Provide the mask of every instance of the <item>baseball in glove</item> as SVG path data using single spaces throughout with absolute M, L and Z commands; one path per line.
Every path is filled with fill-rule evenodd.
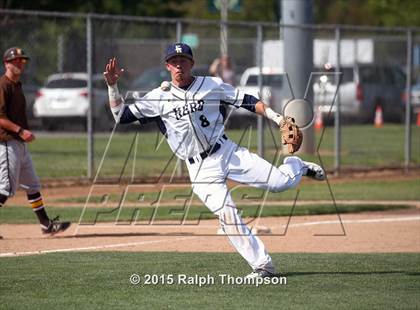
M 291 154 L 299 150 L 303 140 L 303 135 L 299 128 L 295 122 L 294 118 L 285 116 L 283 120 L 280 122 L 279 126 L 281 138 L 283 145 L 288 145 L 288 152 Z

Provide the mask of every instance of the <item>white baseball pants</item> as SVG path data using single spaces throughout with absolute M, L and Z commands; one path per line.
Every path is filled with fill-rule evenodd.
M 218 151 L 203 160 L 192 164 L 186 161 L 192 184 L 193 191 L 219 219 L 221 226 L 227 235 L 231 243 L 235 248 L 254 270 L 261 268 L 274 272 L 274 268 L 271 258 L 268 254 L 262 242 L 258 237 L 253 235 L 238 213 L 226 183 L 227 179 L 276 192 L 284 191 L 295 186 L 300 182 L 304 165 L 301 159 L 295 156 L 286 157 L 283 164 L 277 168 L 262 158 L 245 148 L 239 146 L 230 140 L 224 140 L 220 139 L 221 147 Z
M 13 140 L 7 141 L 0 141 L 0 194 L 10 197 L 14 195 L 19 184 L 28 194 L 37 193 L 41 188 L 39 179 L 36 174 L 28 148 L 27 144 L 21 141 Z

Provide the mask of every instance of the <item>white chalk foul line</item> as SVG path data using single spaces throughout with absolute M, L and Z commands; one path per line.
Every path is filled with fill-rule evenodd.
M 18 256 L 35 255 L 52 253 L 69 252 L 85 251 L 112 248 L 116 248 L 134 246 L 160 243 L 186 240 L 195 238 L 197 237 L 185 237 L 181 238 L 173 239 L 175 238 L 157 240 L 153 240 L 137 242 L 123 243 L 103 245 L 86 247 L 70 248 L 55 249 L 47 250 L 32 251 L 24 252 L 18 252 L 0 253 L 0 257 L 11 257 Z
M 391 222 L 410 221 L 416 221 L 420 220 L 420 216 L 414 216 L 412 217 L 407 217 L 385 218 L 370 219 L 350 220 L 342 220 L 341 223 L 346 224 L 352 224 L 373 223 Z M 340 224 L 340 221 L 336 220 L 332 220 L 328 221 L 323 221 L 309 222 L 293 224 L 290 224 L 287 226 L 292 227 L 299 227 L 306 226 L 321 225 L 336 224 Z

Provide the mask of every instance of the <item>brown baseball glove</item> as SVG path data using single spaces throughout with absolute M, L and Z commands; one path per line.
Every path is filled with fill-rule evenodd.
M 285 116 L 283 120 L 281 121 L 279 126 L 280 130 L 281 139 L 283 144 L 288 146 L 288 152 L 291 154 L 299 150 L 303 140 L 303 136 L 302 133 L 292 117 Z

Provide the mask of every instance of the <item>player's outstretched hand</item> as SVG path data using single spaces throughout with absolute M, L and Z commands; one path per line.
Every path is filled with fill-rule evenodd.
M 106 64 L 105 71 L 106 72 L 103 72 L 105 80 L 108 85 L 112 85 L 116 84 L 120 77 L 124 71 L 124 69 L 119 69 L 117 65 L 117 61 L 115 57 L 108 60 L 110 61 Z

